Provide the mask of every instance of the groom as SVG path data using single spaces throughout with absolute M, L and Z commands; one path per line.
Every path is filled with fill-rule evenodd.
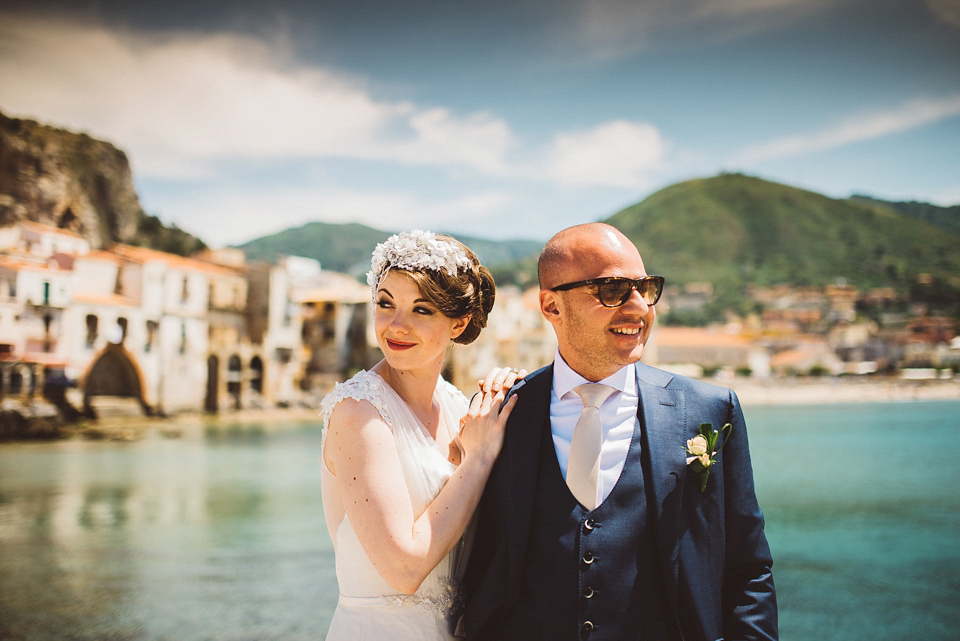
M 534 373 L 512 389 L 520 396 L 508 423 L 505 443 L 478 507 L 476 541 L 464 581 L 466 609 L 458 630 L 474 641 L 593 640 L 709 641 L 774 640 L 778 637 L 776 599 L 763 518 L 756 499 L 744 420 L 735 393 L 638 363 L 652 328 L 663 279 L 648 275 L 633 243 L 612 226 L 596 223 L 564 229 L 547 243 L 538 262 L 541 312 L 552 325 L 559 344 L 554 363 Z M 688 448 L 699 454 L 695 438 L 702 423 L 733 426 L 709 468 L 705 486 L 697 462 L 687 463 Z

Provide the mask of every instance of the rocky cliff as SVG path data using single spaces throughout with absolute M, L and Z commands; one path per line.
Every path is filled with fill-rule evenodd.
M 70 230 L 83 235 L 98 249 L 117 241 L 186 254 L 203 247 L 203 242 L 175 227 L 166 227 L 155 218 L 144 214 L 133 186 L 131 171 L 125 153 L 108 143 L 90 137 L 40 124 L 34 121 L 10 118 L 0 112 L 0 226 L 24 220 L 39 222 Z

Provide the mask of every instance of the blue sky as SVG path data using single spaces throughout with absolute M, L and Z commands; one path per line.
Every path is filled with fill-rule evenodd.
M 128 153 L 143 209 L 202 237 L 213 246 L 239 243 L 311 221 L 356 222 L 387 230 L 422 228 L 495 238 L 544 239 L 570 224 L 606 218 L 670 183 L 737 170 L 837 197 L 860 193 L 893 200 L 920 200 L 944 205 L 960 203 L 960 0 L 563 0 L 541 1 L 392 0 L 187 2 L 0 0 L 0 111 L 107 139 Z

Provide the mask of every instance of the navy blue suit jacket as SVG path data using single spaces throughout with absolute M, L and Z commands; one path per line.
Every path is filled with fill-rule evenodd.
M 746 427 L 735 392 L 637 363 L 636 367 L 641 419 L 646 430 L 644 446 L 649 448 L 655 506 L 651 509 L 666 596 L 685 641 L 777 640 L 777 609 L 770 552 L 764 533 L 764 521 L 755 494 Z M 464 581 L 466 609 L 460 625 L 470 640 L 488 640 L 497 620 L 515 603 L 522 581 L 531 526 L 540 440 L 549 434 L 549 410 L 553 373 L 552 365 L 535 372 L 513 387 L 519 398 L 508 423 L 504 447 L 492 471 L 479 506 L 475 544 Z M 701 492 L 699 475 L 686 465 L 685 442 L 699 432 L 699 424 L 709 422 L 717 429 L 729 422 L 734 427 L 710 474 L 706 490 Z M 576 607 L 577 603 L 557 604 L 558 609 Z M 623 474 L 642 472 L 625 468 Z

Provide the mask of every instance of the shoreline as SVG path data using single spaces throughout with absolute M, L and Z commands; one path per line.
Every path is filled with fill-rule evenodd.
M 227 433 L 249 429 L 268 431 L 306 422 L 320 423 L 319 408 L 297 407 L 235 410 L 213 414 L 198 412 L 185 412 L 163 417 L 133 415 L 105 416 L 98 420 L 63 426 L 59 436 L 35 438 L 17 438 L 0 440 L 0 444 L 51 442 L 67 440 L 92 440 L 137 441 L 147 438 L 167 438 L 198 437 L 208 433 Z M 711 379 L 706 381 L 735 391 L 742 407 L 831 404 L 945 401 L 960 401 L 960 379 L 907 381 L 900 379 L 863 380 L 843 378 L 809 379 L 768 379 L 762 380 L 735 378 L 726 381 Z
M 738 379 L 718 384 L 736 391 L 742 406 L 771 405 L 796 405 L 819 404 L 899 402 L 960 400 L 960 382 L 952 380 L 905 381 L 901 379 L 864 380 L 833 378 L 823 379 L 778 379 L 760 380 Z

